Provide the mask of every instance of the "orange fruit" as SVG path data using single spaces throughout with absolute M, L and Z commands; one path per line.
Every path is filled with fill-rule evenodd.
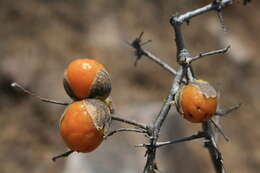
M 191 122 L 196 123 L 202 122 L 208 120 L 213 116 L 216 111 L 217 106 L 218 102 L 218 98 L 217 93 L 214 87 L 211 86 L 208 82 L 201 80 L 195 80 L 186 85 L 182 86 L 179 92 L 176 96 L 177 96 L 177 102 L 176 107 L 177 105 L 177 110 L 182 114 L 184 118 Z
M 107 71 L 103 65 L 97 61 L 93 59 L 90 59 L 84 58 L 82 59 L 77 59 L 73 61 L 70 63 L 65 71 L 64 76 L 63 84 L 66 91 L 71 98 L 75 100 L 81 100 L 87 98 L 95 98 L 106 99 L 109 95 L 111 91 L 111 81 L 109 73 Z
M 97 99 L 87 99 L 85 100 L 77 101 L 69 105 L 64 112 L 60 121 L 60 133 L 64 141 L 69 148 L 75 151 L 82 152 L 90 152 L 94 150 L 101 144 L 103 140 L 104 132 L 105 128 L 107 128 L 110 122 L 110 111 L 108 107 L 101 101 Z

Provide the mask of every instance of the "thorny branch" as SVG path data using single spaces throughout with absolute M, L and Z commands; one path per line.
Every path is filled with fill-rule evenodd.
M 209 154 L 210 152 L 211 159 L 215 168 L 216 172 L 219 173 L 225 173 L 224 162 L 223 158 L 221 153 L 217 147 L 216 139 L 215 138 L 215 134 L 212 123 L 209 121 L 205 121 L 207 122 L 202 123 L 202 126 L 203 130 L 209 133 L 208 141 L 207 141 L 204 143 L 206 148 L 208 148 Z
M 115 133 L 122 132 L 131 132 L 144 133 L 148 133 L 146 132 L 148 131 L 139 129 L 127 128 L 121 128 L 114 130 L 109 132 L 109 133 L 104 136 L 104 140 L 105 139 L 110 136 L 114 135 Z
M 222 116 L 223 116 L 232 112 L 233 111 L 238 109 L 239 107 L 240 109 L 241 104 L 238 104 L 224 109 L 217 109 L 217 112 L 216 110 L 215 115 Z
M 179 143 L 193 140 L 201 138 L 205 138 L 208 134 L 204 132 L 198 132 L 197 134 L 186 137 L 180 138 L 181 139 L 176 139 L 164 142 L 157 142 L 155 146 L 156 147 L 158 148 L 164 146 L 172 144 L 175 144 Z M 134 146 L 139 147 L 146 147 L 146 148 L 150 146 L 150 144 L 146 143 L 144 144 L 139 144 Z
M 227 53 L 227 52 L 230 48 L 230 46 L 226 46 L 228 47 L 222 49 L 216 50 L 211 51 L 206 53 L 201 53 L 197 56 L 192 57 L 186 61 L 189 63 L 191 63 L 196 60 L 197 60 L 206 56 L 209 56 L 218 54 L 223 53 L 223 54 Z
M 43 102 L 55 104 L 62 105 L 66 106 L 70 104 L 70 103 L 59 101 L 49 99 L 45 98 L 42 97 L 37 95 L 26 89 L 22 86 L 15 82 L 13 82 L 12 84 L 11 82 L 11 87 L 19 89 L 26 94 L 31 95 L 29 96 L 35 97 L 42 101 Z
M 156 145 L 159 135 L 160 129 L 169 112 L 171 105 L 171 103 L 173 99 L 175 94 L 178 90 L 182 77 L 183 72 L 183 68 L 180 68 L 176 75 L 176 76 L 174 80 L 169 94 L 160 111 L 157 117 L 153 123 L 151 127 L 150 131 L 152 131 L 150 139 L 150 147 L 147 147 L 147 161 L 144 169 L 144 173 L 149 173 L 154 170 L 153 163 L 155 159 L 156 155 Z
M 135 66 L 136 66 L 138 61 L 140 60 L 142 56 L 146 56 L 147 57 L 153 61 L 158 64 L 166 70 L 174 75 L 176 74 L 176 71 L 166 63 L 164 62 L 159 58 L 158 58 L 154 55 L 148 51 L 142 48 L 142 46 L 149 42 L 151 42 L 151 40 L 149 40 L 145 42 L 142 43 L 141 41 L 142 41 L 143 32 L 131 43 L 127 43 L 135 49 L 136 60 L 135 61 Z
M 218 124 L 210 121 L 203 122 L 203 132 L 187 137 L 177 140 L 173 140 L 165 142 L 156 142 L 158 141 L 160 129 L 164 122 L 167 116 L 171 106 L 172 101 L 182 81 L 188 82 L 191 80 L 195 79 L 191 64 L 192 62 L 201 58 L 207 56 L 218 54 L 225 53 L 229 50 L 230 45 L 223 49 L 211 51 L 206 53 L 202 53 L 197 56 L 191 56 L 184 43 L 183 35 L 181 29 L 181 25 L 185 22 L 189 22 L 190 19 L 196 16 L 206 13 L 210 11 L 217 11 L 219 16 L 221 16 L 221 22 L 223 25 L 223 20 L 222 15 L 219 14 L 221 10 L 228 5 L 232 4 L 232 0 L 214 0 L 213 2 L 205 6 L 183 14 L 174 16 L 171 17 L 170 22 L 175 32 L 175 39 L 177 50 L 177 63 L 180 65 L 177 71 L 173 71 L 170 66 L 160 61 L 160 59 L 156 57 L 147 51 L 142 48 L 141 38 L 143 33 L 130 44 L 136 51 L 136 57 L 137 55 L 136 63 L 142 56 L 146 56 L 160 65 L 164 68 L 169 71 L 175 75 L 170 92 L 165 101 L 158 115 L 151 125 L 148 130 L 150 136 L 150 140 L 148 144 L 142 144 L 137 146 L 145 146 L 147 150 L 146 153 L 147 159 L 145 167 L 143 173 L 151 173 L 154 169 L 153 164 L 156 158 L 156 151 L 157 147 L 195 139 L 204 137 L 206 140 L 205 144 L 209 151 L 217 173 L 225 173 L 224 169 L 223 160 L 221 154 L 217 148 L 214 132 L 213 130 L 212 123 L 218 128 Z M 238 108 L 240 106 L 235 106 L 224 110 L 218 109 L 215 115 L 223 115 Z M 219 127 L 219 130 L 225 138 L 224 134 Z
M 52 160 L 52 161 L 56 162 L 55 161 L 60 158 L 67 157 L 74 152 L 74 150 L 70 150 L 66 152 L 57 156 L 53 157 Z
M 115 116 L 116 115 L 113 115 L 111 116 L 112 120 L 118 121 L 128 124 L 138 127 L 142 129 L 147 130 L 148 128 L 148 126 L 144 124 L 137 122 L 133 120 L 129 120 Z
M 199 132 L 196 134 L 188 137 L 180 138 L 182 139 L 173 140 L 165 142 L 158 142 L 156 145 L 156 147 L 161 147 L 167 145 L 179 143 L 187 141 L 196 140 L 194 139 L 204 138 L 208 136 L 208 134 L 204 132 Z
M 70 104 L 71 103 L 66 102 L 53 100 L 46 98 L 44 98 L 32 92 L 27 89 L 26 89 L 21 85 L 15 82 L 13 82 L 12 84 L 11 82 L 11 87 L 16 88 L 23 92 L 24 93 L 36 98 L 42 101 L 43 102 L 55 104 L 66 106 Z M 115 116 L 117 115 L 112 114 L 111 117 L 112 120 L 118 121 L 135 126 L 136 127 L 146 130 L 148 129 L 147 125 L 137 122 L 133 120 L 129 120 L 122 118 Z
M 175 33 L 177 49 L 177 61 L 180 65 L 184 65 L 189 64 L 194 60 L 198 59 L 203 56 L 201 54 L 199 57 L 193 58 L 191 57 L 188 51 L 185 47 L 183 40 L 183 37 L 181 31 L 181 24 L 186 21 L 188 21 L 193 17 L 200 15 L 207 12 L 215 10 L 219 12 L 221 9 L 227 5 L 232 3 L 232 0 L 228 0 L 216 1 L 218 0 L 214 1 L 214 2 L 203 7 L 186 13 L 182 15 L 174 16 L 170 19 L 170 23 L 171 23 L 174 29 Z M 221 155 L 222 154 L 217 154 L 215 153 L 220 153 L 217 148 L 216 142 L 214 137 L 214 133 L 211 126 L 211 121 L 207 121 L 203 123 L 203 131 L 209 134 L 209 137 L 204 137 L 208 139 L 206 143 L 211 154 L 211 158 L 214 164 L 216 172 L 220 173 L 224 173 L 225 172 L 223 164 L 223 159 L 219 159 Z M 222 53 L 227 51 L 228 47 L 227 46 L 226 50 L 216 51 L 209 53 L 205 54 L 207 55 L 211 55 L 217 53 Z

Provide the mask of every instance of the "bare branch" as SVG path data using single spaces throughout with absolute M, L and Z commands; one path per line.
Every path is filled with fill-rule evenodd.
M 126 128 L 120 128 L 115 130 L 114 130 L 110 132 L 103 137 L 104 139 L 108 139 L 106 138 L 115 134 L 115 133 L 122 132 L 132 132 L 143 133 L 147 133 L 147 131 L 145 130 L 140 129 Z
M 189 20 L 194 17 L 210 11 L 216 10 L 220 10 L 227 5 L 228 5 L 232 4 L 232 0 L 223 0 L 219 2 L 214 1 L 214 2 L 205 6 L 183 14 L 176 17 L 172 17 L 171 20 L 175 20 L 175 24 L 176 22 L 181 24 L 182 23 Z
M 142 39 L 143 31 L 132 43 L 128 43 L 129 45 L 135 49 L 136 58 L 135 65 L 137 65 L 138 60 L 140 60 L 142 56 L 146 56 L 147 57 L 153 61 L 158 64 L 166 70 L 174 75 L 176 74 L 176 71 L 170 66 L 166 63 L 164 62 L 159 58 L 154 55 L 148 51 L 142 48 L 143 45 L 149 43 L 147 42 L 151 42 L 151 40 L 149 40 L 145 42 L 142 43 L 141 37 Z
M 208 148 L 213 164 L 217 173 L 225 173 L 224 164 L 223 158 L 217 147 L 216 141 L 214 137 L 214 130 L 211 122 L 210 121 L 206 121 L 202 123 L 202 125 L 203 131 L 207 132 L 209 135 L 209 137 L 205 139 L 207 139 L 209 140 L 205 142 L 205 147 Z
M 142 129 L 147 130 L 148 130 L 148 126 L 145 124 L 140 123 L 133 120 L 129 120 L 122 118 L 115 116 L 117 115 L 112 114 L 111 119 L 113 120 L 122 122 L 128 124 L 133 125 Z
M 164 142 L 157 142 L 156 145 L 157 148 L 167 145 L 180 143 L 183 142 L 189 141 L 201 138 L 205 138 L 208 137 L 208 134 L 204 132 L 198 132 L 197 134 L 190 136 L 181 138 L 176 140 L 177 139 L 173 140 Z M 146 147 L 146 148 L 152 145 L 148 144 L 150 143 L 145 143 L 143 144 L 138 144 L 134 146 L 137 147 Z
M 174 80 L 169 94 L 167 98 L 160 111 L 160 112 L 156 118 L 153 124 L 154 124 L 155 130 L 157 131 L 159 131 L 155 133 L 159 133 L 161 127 L 163 123 L 167 116 L 170 109 L 171 104 L 173 100 L 174 96 L 178 90 L 183 76 L 183 70 L 182 66 L 181 66 Z
M 74 150 L 70 150 L 66 152 L 57 156 L 53 157 L 52 160 L 52 161 L 56 162 L 55 161 L 60 158 L 67 157 L 74 152 Z
M 11 87 L 17 88 L 19 89 L 26 94 L 27 94 L 40 100 L 43 102 L 50 103 L 54 104 L 63 105 L 65 106 L 70 104 L 70 103 L 59 101 L 57 101 L 45 98 L 42 97 L 37 95 L 26 89 L 17 83 L 15 82 L 11 84 Z
M 221 27 L 225 33 L 227 31 L 224 21 L 223 15 L 221 11 L 219 9 L 217 12 L 217 15 L 219 19 L 221 26 Z
M 142 49 L 143 56 L 144 55 L 148 57 L 156 63 L 158 64 L 169 72 L 173 74 L 174 75 L 176 75 L 177 72 L 171 67 L 166 63 L 164 62 L 159 58 L 152 54 L 148 51 L 144 49 Z
M 210 122 L 211 120 L 211 122 L 216 128 L 224 138 L 227 142 L 229 142 L 229 138 L 225 135 L 220 126 L 216 123 L 215 122 L 215 121 L 211 119 Z
M 152 164 L 155 158 L 156 152 L 156 145 L 158 138 L 160 129 L 162 125 L 168 114 L 170 108 L 170 104 L 172 101 L 175 94 L 179 88 L 179 86 L 185 74 L 188 74 L 188 80 L 189 78 L 193 79 L 194 77 L 192 70 L 192 68 L 189 64 L 187 60 L 191 58 L 191 56 L 189 52 L 185 47 L 185 46 L 181 30 L 181 24 L 185 21 L 187 21 L 193 17 L 197 16 L 206 12 L 213 10 L 220 10 L 226 5 L 232 2 L 231 0 L 223 0 L 218 2 L 214 1 L 214 2 L 208 5 L 190 12 L 181 15 L 173 16 L 170 20 L 175 32 L 175 39 L 177 50 L 177 61 L 180 65 L 180 68 L 176 74 L 175 80 L 174 80 L 170 93 L 167 98 L 161 109 L 161 110 L 154 122 L 152 128 L 153 129 L 152 133 L 152 137 L 150 140 L 150 144 L 146 146 L 147 148 L 147 160 L 146 165 L 144 171 L 144 173 L 148 173 L 152 168 Z M 140 53 L 139 57 L 141 56 L 143 52 L 138 52 L 136 53 Z M 137 46 L 138 48 L 138 43 Z
M 167 145 L 179 143 L 193 140 L 201 138 L 203 138 L 207 137 L 207 134 L 204 132 L 198 132 L 197 134 L 187 137 L 185 137 L 180 139 L 164 142 L 158 142 L 156 145 L 156 147 L 161 147 Z
M 144 171 L 142 172 L 147 173 L 153 173 L 151 172 L 155 169 L 154 167 L 154 163 L 153 165 L 155 158 L 156 153 L 156 149 L 155 147 L 151 147 L 147 149 L 146 153 L 147 157 L 147 161 L 145 167 L 144 166 Z
M 238 109 L 238 107 L 239 109 L 242 104 L 238 104 L 233 106 L 232 106 L 225 109 L 217 109 L 217 112 L 216 110 L 215 115 L 220 116 L 225 116 L 225 115 L 230 113 Z
M 223 54 L 227 53 L 230 48 L 230 46 L 226 46 L 228 47 L 222 49 L 210 51 L 211 52 L 201 53 L 197 56 L 193 57 L 192 57 L 186 61 L 188 61 L 188 63 L 192 63 L 192 62 L 197 60 L 203 57 L 208 56 L 219 54 Z
M 169 112 L 173 98 L 174 98 L 174 96 L 178 90 L 183 76 L 183 68 L 182 65 L 177 73 L 172 85 L 170 92 L 159 113 L 155 120 L 154 119 L 153 125 L 151 128 L 152 132 L 150 140 L 150 147 L 147 147 L 147 158 L 146 165 L 143 172 L 145 173 L 149 173 L 149 171 L 153 169 L 153 163 L 155 159 L 156 153 L 156 145 L 159 135 L 160 130 L 162 125 L 166 118 Z

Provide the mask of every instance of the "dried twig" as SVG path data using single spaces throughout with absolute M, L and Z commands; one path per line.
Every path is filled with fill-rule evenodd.
M 170 108 L 170 104 L 172 101 L 174 96 L 179 88 L 181 82 L 183 77 L 187 76 L 187 81 L 194 79 L 194 74 L 193 74 L 191 65 L 190 65 L 192 57 L 189 52 L 186 48 L 183 40 L 183 36 L 181 30 L 181 26 L 183 22 L 188 21 L 193 17 L 197 16 L 210 11 L 215 10 L 220 11 L 224 7 L 232 2 L 231 0 L 223 0 L 221 1 L 215 1 L 212 3 L 201 8 L 185 13 L 181 15 L 174 16 L 170 19 L 170 23 L 171 23 L 175 32 L 175 39 L 177 50 L 177 61 L 180 66 L 173 83 L 171 88 L 170 93 L 166 99 L 166 100 L 162 107 L 160 112 L 151 127 L 151 132 L 150 143 L 146 145 L 147 150 L 146 155 L 147 153 L 147 159 L 145 167 L 143 173 L 149 173 L 153 168 L 153 162 L 156 156 L 156 148 L 157 142 L 159 135 L 160 129 L 163 123 L 166 118 Z M 216 147 L 213 143 L 213 137 L 206 137 L 210 139 L 208 145 Z M 213 135 L 207 130 L 209 129 L 203 128 L 204 132 L 208 134 Z M 216 52 L 212 52 L 205 55 L 215 54 Z M 197 56 L 194 60 L 199 58 Z M 222 52 L 227 50 L 221 50 Z M 216 159 L 213 156 L 212 159 Z M 141 51 L 139 48 L 137 50 Z
M 147 130 L 148 128 L 149 127 L 145 124 L 143 124 L 133 120 L 129 120 L 122 118 L 119 117 L 115 115 L 113 115 L 111 116 L 112 120 L 118 121 L 128 124 L 133 125 L 142 129 Z
M 220 133 L 224 138 L 227 142 L 229 142 L 229 138 L 226 136 L 221 128 L 218 124 L 219 123 L 217 123 L 212 119 L 210 119 L 210 121 Z
M 11 84 L 11 87 L 17 88 L 19 89 L 26 94 L 31 95 L 29 96 L 35 97 L 40 100 L 44 102 L 49 103 L 61 105 L 65 105 L 64 106 L 71 104 L 70 103 L 59 101 L 49 99 L 45 98 L 42 97 L 37 95 L 26 89 L 17 83 L 15 82 Z
M 173 140 L 165 142 L 158 142 L 156 145 L 156 147 L 160 147 L 168 145 L 173 144 L 184 142 L 193 140 L 201 138 L 204 138 L 208 136 L 208 134 L 204 132 L 199 132 L 196 134 L 188 137 L 180 138 L 182 139 Z
M 205 142 L 205 147 L 208 148 L 211 158 L 212 161 L 214 166 L 217 173 L 225 173 L 224 163 L 222 155 L 218 149 L 216 143 L 214 130 L 211 122 L 209 121 L 207 121 L 202 124 L 202 126 L 203 130 L 209 133 L 208 141 Z
M 153 61 L 158 64 L 166 70 L 174 75 L 176 74 L 176 71 L 170 66 L 166 63 L 164 62 L 159 58 L 154 55 L 148 51 L 142 48 L 143 45 L 149 43 L 147 42 L 151 42 L 151 40 L 149 40 L 145 42 L 142 43 L 142 41 L 143 31 L 135 40 L 128 44 L 135 49 L 136 58 L 135 65 L 136 66 L 138 61 L 140 60 L 142 56 L 146 56 L 147 57 Z
M 239 107 L 240 109 L 241 104 L 237 104 L 237 105 L 232 106 L 225 109 L 217 109 L 217 112 L 216 110 L 215 115 L 221 116 L 225 116 L 225 115 L 230 113 L 238 109 Z
M 126 128 L 120 128 L 115 130 L 114 130 L 110 132 L 104 136 L 104 139 L 108 139 L 106 138 L 115 134 L 115 133 L 122 132 L 132 132 L 143 133 L 147 133 L 147 131 L 145 130 L 140 129 Z
M 208 56 L 219 54 L 223 54 L 227 52 L 230 48 L 230 46 L 226 46 L 228 47 L 222 49 L 210 51 L 211 52 L 201 53 L 197 56 L 192 57 L 192 58 L 187 60 L 188 62 L 189 63 L 190 63 L 199 59 L 203 57 Z
M 55 162 L 57 159 L 67 157 L 74 152 L 74 150 L 70 150 L 66 152 L 57 156 L 56 156 L 51 159 Z

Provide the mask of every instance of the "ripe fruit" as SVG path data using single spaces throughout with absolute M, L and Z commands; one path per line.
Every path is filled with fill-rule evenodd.
M 176 100 L 175 98 L 177 110 L 183 115 L 186 120 L 196 123 L 202 122 L 208 120 L 212 117 L 216 110 L 218 102 L 217 92 L 216 92 L 215 88 L 211 86 L 208 82 L 201 80 L 195 80 L 186 85 L 182 86 L 180 90 L 176 95 Z
M 81 100 L 87 98 L 99 98 L 103 100 L 107 98 L 109 95 L 111 91 L 111 80 L 109 74 L 103 65 L 97 61 L 93 59 L 76 59 L 69 64 L 64 74 L 64 78 L 63 83 L 65 89 L 67 93 L 72 99 L 77 100 Z
M 60 126 L 60 133 L 64 141 L 69 148 L 75 151 L 80 152 L 91 152 L 99 146 L 103 140 L 104 132 L 106 128 L 108 128 L 111 119 L 110 116 L 110 111 L 108 107 L 101 101 L 97 99 L 87 99 L 85 100 L 77 101 L 68 106 L 64 112 L 61 118 L 59 128 Z

